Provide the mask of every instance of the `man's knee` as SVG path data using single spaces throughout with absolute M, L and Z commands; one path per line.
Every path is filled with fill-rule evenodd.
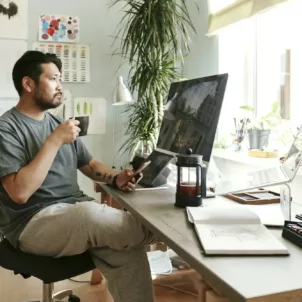
M 93 202 L 83 202 L 76 204 L 77 212 L 76 216 L 79 215 L 82 222 L 80 222 L 86 226 L 92 240 L 97 246 L 97 242 L 101 239 L 108 246 L 115 249 L 139 249 L 147 245 L 155 242 L 155 237 L 149 230 L 138 222 L 130 213 L 101 204 Z

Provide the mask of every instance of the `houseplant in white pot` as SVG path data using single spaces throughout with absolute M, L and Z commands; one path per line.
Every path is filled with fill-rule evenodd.
M 247 127 L 247 131 L 249 139 L 249 143 L 250 149 L 263 149 L 268 146 L 270 134 L 272 129 L 281 123 L 281 120 L 279 102 L 274 102 L 271 107 L 271 111 L 265 115 L 260 117 L 255 116 L 255 111 L 253 107 L 249 106 L 242 106 L 239 108 L 248 112 L 246 117 L 247 117 L 249 121 Z

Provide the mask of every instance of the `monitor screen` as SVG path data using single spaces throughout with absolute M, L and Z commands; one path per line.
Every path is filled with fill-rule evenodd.
M 209 162 L 216 133 L 217 126 L 219 118 L 228 77 L 228 74 L 221 74 L 212 76 L 172 83 L 169 90 L 167 102 L 156 148 L 161 151 L 167 151 L 176 154 L 186 154 L 188 149 L 191 148 L 194 154 L 202 155 L 205 162 Z

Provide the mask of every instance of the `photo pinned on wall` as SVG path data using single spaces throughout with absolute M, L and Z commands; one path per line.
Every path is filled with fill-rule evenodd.
M 49 43 L 38 42 L 34 42 L 32 50 L 37 50 L 46 53 L 52 53 L 56 54 L 58 58 L 62 60 L 62 82 L 78 82 L 85 83 L 90 81 L 90 55 L 89 57 L 90 50 L 88 45 L 80 44 Z
M 0 0 L 0 39 L 27 39 L 28 33 L 27 29 L 28 19 L 28 0 L 12 0 L 14 1 L 6 0 Z
M 83 116 L 89 116 L 89 123 L 88 134 L 105 134 L 106 130 L 106 107 L 107 103 L 106 99 L 102 98 L 88 98 L 90 97 L 84 98 L 80 97 L 74 99 L 74 117 Z
M 74 16 L 45 14 L 39 15 L 39 41 L 50 42 L 79 43 L 79 18 Z

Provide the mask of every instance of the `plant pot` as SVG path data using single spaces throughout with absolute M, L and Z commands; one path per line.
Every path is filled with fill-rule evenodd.
M 262 149 L 268 146 L 269 138 L 269 137 L 271 130 L 263 130 L 253 129 L 249 129 L 248 132 L 249 139 L 249 143 L 250 149 Z

